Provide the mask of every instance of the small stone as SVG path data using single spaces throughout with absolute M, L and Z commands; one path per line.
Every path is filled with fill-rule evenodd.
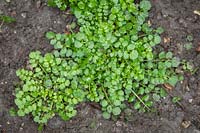
M 122 126 L 122 122 L 118 121 L 117 120 L 116 125 L 117 127 L 121 127 Z
M 16 14 L 16 11 L 12 11 L 11 14 L 11 16 L 16 16 L 17 12 Z
M 10 123 L 8 120 L 7 122 L 8 126 Z
M 192 103 L 193 101 L 193 99 L 189 99 L 189 103 Z
M 158 20 L 162 19 L 162 14 L 160 13 L 158 13 L 157 18 Z
M 191 124 L 191 122 L 189 121 L 183 121 L 181 124 L 183 128 L 188 128 Z
M 163 15 L 164 18 L 168 17 L 168 15 L 164 14 Z
M 12 1 L 10 0 L 6 0 L 7 3 L 10 3 Z
M 22 123 L 21 126 L 22 128 L 24 125 L 24 123 Z
M 200 11 L 196 10 L 194 10 L 193 13 L 200 16 Z
M 52 128 L 52 129 L 56 129 L 61 127 L 65 125 L 64 124 L 63 121 L 59 118 L 57 117 L 55 117 L 50 120 L 49 121 L 48 126 Z
M 58 19 L 57 24 L 61 24 L 61 20 L 60 22 Z
M 21 13 L 21 16 L 24 18 L 26 18 L 27 14 L 25 13 Z
M 36 7 L 39 9 L 41 7 L 42 3 L 40 0 L 36 2 Z
M 189 91 L 190 91 L 190 89 L 187 85 L 186 87 L 186 90 Z

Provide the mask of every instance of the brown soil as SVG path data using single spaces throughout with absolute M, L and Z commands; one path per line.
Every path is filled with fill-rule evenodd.
M 17 132 L 32 133 L 37 132 L 37 125 L 30 116 L 22 117 L 12 117 L 8 114 L 11 107 L 15 107 L 13 94 L 14 90 L 14 85 L 18 80 L 15 74 L 16 70 L 27 65 L 29 51 L 39 50 L 44 53 L 52 50 L 52 49 L 44 35 L 46 31 L 64 32 L 67 23 L 73 21 L 73 18 L 58 10 L 47 7 L 44 1 L 38 0 L 11 0 L 11 3 L 7 3 L 3 0 L 0 0 L 0 11 L 17 19 L 15 23 L 2 26 L 0 36 L 0 118 L 0 131 L 3 133 L 19 133 Z M 76 132 L 87 132 L 108 133 L 115 132 L 122 133 L 126 132 L 131 133 L 133 132 L 138 133 L 200 133 L 200 70 L 198 69 L 193 75 L 189 72 L 184 72 L 184 81 L 179 83 L 170 93 L 166 98 L 156 104 L 157 109 L 156 113 L 145 114 L 141 114 L 134 110 L 127 110 L 117 120 L 106 120 L 102 118 L 101 111 L 96 108 L 90 103 L 83 103 L 77 107 L 79 112 L 78 115 L 71 120 L 66 122 L 62 121 L 58 116 L 49 121 L 43 132 L 49 133 Z M 163 41 L 157 49 L 171 51 L 177 56 L 190 62 L 194 68 L 200 68 L 200 53 L 196 52 L 196 48 L 200 46 L 200 16 L 192 12 L 195 10 L 200 10 L 200 0 L 151 0 L 153 7 L 151 11 L 149 20 L 154 28 L 160 26 L 166 30 L 162 36 Z M 184 47 L 188 42 L 186 38 L 189 35 L 193 36 L 192 47 L 189 51 Z M 173 96 L 178 96 L 182 98 L 179 104 L 174 104 L 171 100 Z M 190 123 L 188 128 L 183 126 L 184 121 Z

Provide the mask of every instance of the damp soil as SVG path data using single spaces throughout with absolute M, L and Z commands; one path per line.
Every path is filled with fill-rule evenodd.
M 161 35 L 163 40 L 160 46 L 157 47 L 158 50 L 171 51 L 178 57 L 183 60 L 187 60 L 196 70 L 194 73 L 183 71 L 184 79 L 182 82 L 178 83 L 176 87 L 169 91 L 169 96 L 155 104 L 156 111 L 153 113 L 139 113 L 133 109 L 127 110 L 118 118 L 111 120 L 105 120 L 101 115 L 98 105 L 91 103 L 83 103 L 77 106 L 78 111 L 78 115 L 70 120 L 65 122 L 58 117 L 52 118 L 44 128 L 43 132 L 48 133 L 71 133 L 76 132 L 86 133 L 90 132 L 105 133 L 172 133 L 200 133 L 200 68 L 200 53 L 196 50 L 200 45 L 200 16 L 194 13 L 195 10 L 200 10 L 200 0 L 151 0 L 152 6 L 153 6 L 150 12 L 149 22 L 154 27 L 162 26 L 166 31 Z M 13 0 L 9 3 L 4 0 L 0 0 L 0 13 L 6 14 L 15 18 L 17 22 L 10 24 L 5 24 L 1 27 L 0 38 L 0 133 L 16 133 L 20 132 L 27 133 L 36 133 L 38 126 L 33 120 L 31 116 L 21 117 L 14 117 L 10 116 L 9 111 L 10 107 L 15 107 L 13 94 L 15 90 L 14 85 L 19 81 L 14 72 L 18 69 L 26 66 L 28 62 L 28 55 L 31 51 L 38 50 L 44 53 L 52 51 L 52 48 L 44 35 L 46 31 L 53 31 L 63 33 L 66 29 L 66 25 L 76 20 L 66 12 L 61 12 L 57 9 L 52 8 L 45 6 L 45 1 L 39 0 Z M 175 96 L 181 97 L 181 101 L 177 104 L 172 103 L 172 97 Z M 193 36 L 193 41 L 188 42 L 187 37 L 188 36 Z M 190 43 L 192 44 L 190 49 L 185 48 Z

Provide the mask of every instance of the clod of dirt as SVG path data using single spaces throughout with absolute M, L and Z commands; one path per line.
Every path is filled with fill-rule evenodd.
M 196 49 L 197 52 L 200 52 L 200 43 L 198 43 L 198 47 Z
M 59 117 L 55 117 L 51 119 L 48 123 L 48 127 L 53 128 L 51 129 L 56 129 L 62 127 L 64 123 L 63 122 Z

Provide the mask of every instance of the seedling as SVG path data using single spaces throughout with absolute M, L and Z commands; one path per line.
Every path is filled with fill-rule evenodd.
M 188 35 L 187 37 L 187 41 L 192 42 L 193 40 L 193 36 L 192 35 Z
M 190 42 L 191 43 L 187 43 L 183 46 L 187 49 L 185 50 L 189 50 L 193 48 L 193 44 Z
M 185 60 L 182 60 L 182 64 L 183 70 L 191 72 L 193 72 L 193 66 L 190 64 L 191 63 Z
M 9 23 L 7 24 L 15 22 L 16 20 L 13 18 L 9 16 L 4 15 L 0 15 L 0 32 L 1 30 L 1 29 L 4 23 Z
M 172 102 L 174 103 L 178 103 L 181 99 L 180 97 L 176 96 L 172 98 Z

